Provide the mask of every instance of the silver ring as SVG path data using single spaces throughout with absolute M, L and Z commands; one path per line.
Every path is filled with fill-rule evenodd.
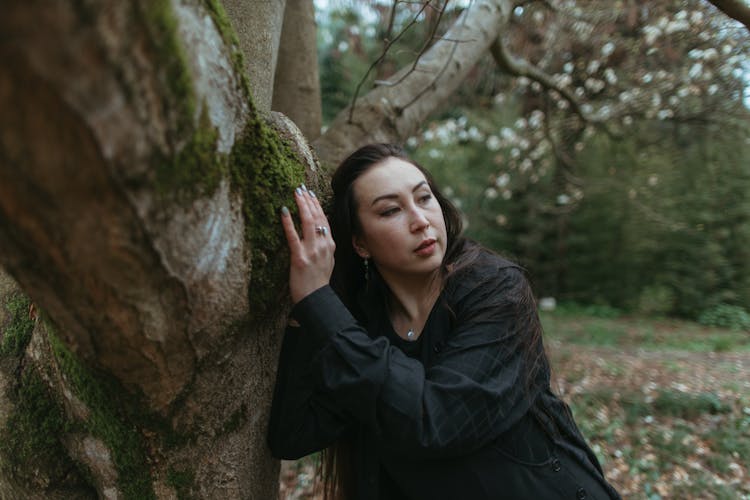
M 317 233 L 323 236 L 326 236 L 328 231 L 328 228 L 324 226 L 317 226 L 315 229 L 316 233 Z

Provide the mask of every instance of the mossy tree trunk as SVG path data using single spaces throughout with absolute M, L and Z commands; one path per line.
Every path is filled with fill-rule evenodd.
M 273 498 L 278 490 L 276 462 L 268 455 L 264 434 L 280 332 L 286 312 L 283 246 L 276 211 L 283 204 L 290 204 L 292 187 L 304 181 L 315 186 L 314 166 L 299 133 L 282 118 L 266 123 L 253 106 L 238 47 L 221 6 L 214 2 L 132 2 L 6 2 L 0 21 L 0 57 L 5 61 L 0 84 L 0 263 L 26 293 L 21 294 L 9 277 L 3 276 L 0 382 L 3 444 L 0 448 L 0 498 L 64 497 L 145 498 L 201 497 Z
M 0 280 L 0 498 L 272 498 L 276 496 L 278 464 L 267 453 L 265 429 L 280 337 L 287 313 L 285 248 L 276 211 L 283 203 L 292 207 L 291 189 L 302 181 L 326 193 L 313 156 L 299 130 L 284 115 L 262 112 L 253 102 L 239 41 L 219 1 L 143 0 L 116 2 L 10 0 L 0 16 L 0 110 L 0 263 L 5 270 Z M 511 4 L 506 0 L 474 2 L 445 38 L 422 57 L 420 71 L 412 72 L 397 86 L 377 88 L 359 101 L 353 122 L 338 120 L 321 140 L 321 156 L 331 165 L 350 149 L 373 140 L 403 140 L 454 90 L 508 20 Z M 271 2 L 268 9 L 251 12 L 253 25 L 269 32 L 256 34 L 279 42 L 281 1 Z M 248 68 L 273 68 L 274 48 L 246 59 Z M 258 89 L 267 94 L 273 77 L 257 82 Z M 234 24 L 244 25 L 242 12 L 234 11 Z M 291 109 L 295 98 L 283 99 Z

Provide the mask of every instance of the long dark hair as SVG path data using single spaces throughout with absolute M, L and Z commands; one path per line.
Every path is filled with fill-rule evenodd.
M 381 143 L 363 146 L 346 158 L 336 169 L 331 180 L 333 200 L 329 215 L 332 233 L 336 242 L 335 265 L 331 280 L 331 285 L 344 303 L 354 315 L 358 317 L 356 301 L 358 294 L 366 285 L 364 261 L 356 252 L 352 244 L 352 237 L 361 235 L 362 228 L 357 215 L 357 207 L 353 186 L 356 180 L 371 168 L 389 158 L 398 158 L 411 164 L 422 172 L 435 198 L 439 203 L 445 222 L 447 237 L 446 251 L 440 271 L 444 283 L 479 259 L 481 254 L 488 251 L 477 244 L 466 239 L 462 234 L 463 226 L 460 212 L 440 191 L 429 171 L 408 157 L 404 150 L 397 145 Z M 320 472 L 322 477 L 324 498 L 328 500 L 346 500 L 355 497 L 355 479 L 358 472 L 351 467 L 355 460 L 352 440 L 345 438 L 323 452 Z M 520 318 L 519 327 L 531 333 L 518 346 L 527 353 L 530 362 L 526 379 L 532 384 L 539 369 L 546 361 L 539 358 L 541 343 L 541 329 L 531 289 L 527 286 L 517 299 L 522 309 L 533 313 Z M 497 297 L 498 305 L 502 298 Z

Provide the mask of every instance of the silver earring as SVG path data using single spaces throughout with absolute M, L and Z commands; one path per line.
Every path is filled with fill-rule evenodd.
M 370 258 L 366 257 L 364 259 L 364 273 L 365 281 L 368 281 L 369 279 L 369 259 Z

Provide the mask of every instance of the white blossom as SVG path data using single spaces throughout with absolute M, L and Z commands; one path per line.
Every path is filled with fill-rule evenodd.
M 483 135 L 476 126 L 471 126 L 468 131 L 469 138 L 475 141 L 482 141 L 484 138 L 484 133 Z
M 594 59 L 589 62 L 589 63 L 587 67 L 587 72 L 590 74 L 597 72 L 600 67 L 600 63 L 598 60 Z
M 653 26 L 647 26 L 643 28 L 647 46 L 648 45 L 652 45 L 655 41 L 661 34 L 661 29 L 657 27 Z
M 495 186 L 501 188 L 502 188 L 508 185 L 510 181 L 510 177 L 508 173 L 504 173 L 497 177 L 495 181 Z
M 665 29 L 665 33 L 670 34 L 677 32 L 690 30 L 690 26 L 687 20 L 676 20 L 671 22 L 667 25 Z
M 657 113 L 657 117 L 661 120 L 662 120 L 673 117 L 674 116 L 674 112 L 670 109 L 660 109 Z
M 566 73 L 572 73 L 574 66 L 571 62 L 566 62 L 563 66 L 563 71 Z
M 613 53 L 615 48 L 615 44 L 611 42 L 607 42 L 602 48 L 601 52 L 603 57 L 607 57 Z
M 570 201 L 570 196 L 566 194 L 562 194 L 558 195 L 556 200 L 558 205 L 567 205 Z
M 496 151 L 500 149 L 501 145 L 501 141 L 498 137 L 494 135 L 490 135 L 487 139 L 486 143 L 486 147 L 490 150 L 492 151 Z
M 605 83 L 601 80 L 593 78 L 588 78 L 585 82 L 586 88 L 595 93 L 599 92 L 605 87 Z
M 613 69 L 611 68 L 607 68 L 604 73 L 604 75 L 607 81 L 610 85 L 612 85 L 616 84 L 618 80 L 616 75 Z
M 485 198 L 490 199 L 495 199 L 498 197 L 498 193 L 496 189 L 492 187 L 490 187 L 485 190 L 484 194 Z
M 498 214 L 495 219 L 496 223 L 501 226 L 502 226 L 506 225 L 508 221 L 506 216 L 502 214 Z
M 539 110 L 534 110 L 531 114 L 529 118 L 529 125 L 532 129 L 536 129 L 541 126 L 545 116 L 543 112 Z
M 698 77 L 702 73 L 703 69 L 703 64 L 700 62 L 696 62 L 690 69 L 688 75 L 691 79 L 694 79 Z

